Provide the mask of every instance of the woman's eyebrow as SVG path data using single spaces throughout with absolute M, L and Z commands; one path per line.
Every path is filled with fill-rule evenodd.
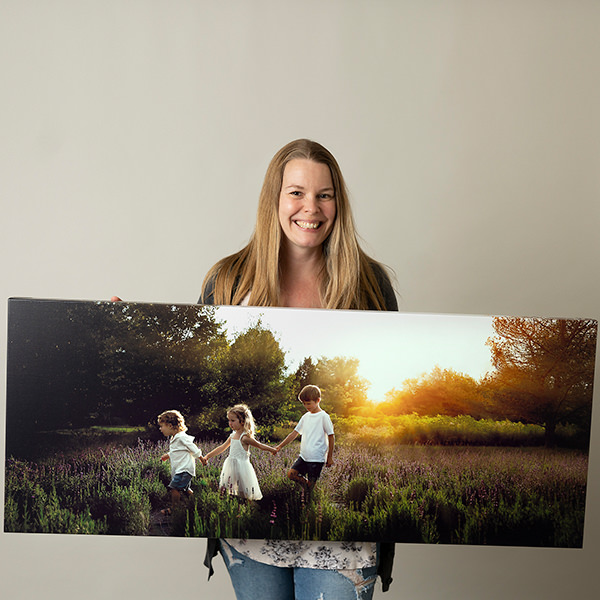
M 293 188 L 301 190 L 305 190 L 304 186 L 297 184 L 290 184 L 286 186 L 285 185 L 283 189 L 289 189 Z M 334 188 L 330 186 L 331 187 L 326 187 L 319 190 L 319 193 L 326 192 L 324 191 L 329 191 L 333 192 Z

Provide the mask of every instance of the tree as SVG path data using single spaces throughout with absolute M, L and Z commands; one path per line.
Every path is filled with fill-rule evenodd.
M 103 396 L 99 409 L 103 421 L 116 414 L 130 422 L 145 423 L 166 408 L 177 408 L 185 413 L 197 412 L 212 404 L 217 391 L 216 383 L 219 376 L 219 358 L 228 344 L 220 324 L 215 321 L 214 308 L 203 306 L 120 304 L 112 303 L 103 306 L 106 312 L 106 325 L 98 334 L 102 342 L 102 368 L 97 372 L 103 387 Z
M 50 432 L 59 429 L 78 429 L 92 424 L 104 425 L 117 424 L 140 425 L 155 421 L 156 415 L 167 408 L 178 408 L 187 415 L 203 412 L 205 408 L 212 406 L 219 391 L 220 361 L 228 345 L 220 323 L 216 322 L 214 308 L 205 306 L 157 305 L 102 302 L 18 300 L 10 302 L 9 350 L 7 412 L 11 425 L 7 439 L 12 452 L 21 437 L 19 431 Z
M 574 423 L 590 434 L 592 393 L 597 328 L 597 322 L 593 320 L 543 319 L 538 318 L 496 317 L 493 324 L 496 335 L 488 339 L 487 344 L 491 347 L 492 361 L 496 371 L 489 377 L 488 382 L 494 390 L 496 409 L 507 418 L 543 425 L 545 429 L 545 445 L 550 446 L 555 444 L 556 427 L 560 423 Z
M 297 396 L 303 387 L 310 384 L 314 384 L 317 371 L 317 367 L 310 356 L 304 359 L 297 369 L 293 376 L 293 393 Z
M 94 405 L 98 389 L 95 367 L 99 348 L 90 335 L 99 322 L 97 311 L 92 310 L 91 318 L 86 321 L 85 327 L 81 326 L 77 315 L 83 312 L 89 314 L 91 305 L 87 303 L 66 301 L 17 300 L 10 300 L 9 312 L 7 383 L 7 421 L 11 424 L 7 429 L 7 438 L 12 439 L 13 433 L 24 431 L 45 431 L 76 426 L 86 418 Z
M 310 356 L 304 358 L 303 362 L 299 365 L 296 371 L 290 375 L 289 383 L 290 389 L 290 399 L 287 410 L 283 416 L 289 420 L 298 421 L 301 417 L 305 410 L 302 404 L 298 400 L 298 396 L 303 387 L 309 384 L 313 384 L 316 380 L 316 365 Z
M 323 403 L 329 411 L 342 416 L 348 416 L 351 411 L 365 404 L 367 400 L 367 391 L 370 383 L 358 374 L 359 362 L 357 358 L 339 357 L 329 358 L 321 357 L 317 362 L 313 376 L 313 380 L 307 383 L 313 383 L 321 388 L 323 397 Z
M 488 416 L 486 407 L 481 393 L 480 384 L 470 376 L 457 372 L 452 369 L 442 369 L 436 365 L 430 373 L 424 373 L 420 377 L 406 380 L 401 390 L 392 390 L 386 394 L 386 401 L 382 409 L 389 414 L 398 414 L 441 415 L 454 416 L 467 414 L 479 419 Z
M 285 373 L 285 355 L 273 333 L 262 325 L 260 318 L 254 325 L 238 335 L 223 358 L 221 370 L 222 379 L 221 400 L 224 410 L 236 403 L 246 403 L 251 409 L 259 426 L 267 426 L 277 422 L 285 411 L 286 407 L 290 400 L 289 379 Z

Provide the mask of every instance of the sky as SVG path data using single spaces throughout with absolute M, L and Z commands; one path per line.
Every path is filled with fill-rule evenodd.
M 478 379 L 492 369 L 489 347 L 484 344 L 493 333 L 491 316 L 443 315 L 373 311 L 355 311 L 227 306 L 216 308 L 216 316 L 223 324 L 229 337 L 233 337 L 255 323 L 259 316 L 264 326 L 272 331 L 286 354 L 286 363 L 291 372 L 307 357 L 311 356 L 314 363 L 321 357 L 332 358 L 340 356 L 357 358 L 359 362 L 358 374 L 370 382 L 368 398 L 377 402 L 385 399 L 385 393 L 393 388 L 401 389 L 405 380 L 429 372 L 436 366 L 445 369 L 451 369 Z

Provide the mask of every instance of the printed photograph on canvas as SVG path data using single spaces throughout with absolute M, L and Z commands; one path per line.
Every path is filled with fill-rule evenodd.
M 583 541 L 597 323 L 590 319 L 501 317 L 107 302 L 9 299 L 4 532 L 33 533 L 357 541 L 370 540 L 415 543 L 562 547 L 581 548 Z

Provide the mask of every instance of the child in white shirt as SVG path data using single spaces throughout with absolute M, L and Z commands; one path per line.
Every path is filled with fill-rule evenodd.
M 168 486 L 171 492 L 171 500 L 172 508 L 176 506 L 184 495 L 189 497 L 192 493 L 190 485 L 192 479 L 195 475 L 195 459 L 202 457 L 202 452 L 193 442 L 193 436 L 186 434 L 187 429 L 184 418 L 178 410 L 169 410 L 160 414 L 157 419 L 160 431 L 169 438 L 169 452 L 162 455 L 161 461 L 170 460 L 171 474 L 172 478 Z M 164 515 L 170 515 L 172 510 L 168 508 L 161 511 Z
M 306 385 L 297 397 L 303 404 L 307 411 L 301 418 L 295 428 L 277 447 L 278 451 L 301 435 L 301 442 L 300 455 L 288 472 L 288 477 L 301 485 L 307 490 L 312 488 L 320 476 L 323 466 L 333 466 L 334 434 L 333 424 L 328 414 L 320 408 L 321 394 L 320 388 L 315 385 Z

